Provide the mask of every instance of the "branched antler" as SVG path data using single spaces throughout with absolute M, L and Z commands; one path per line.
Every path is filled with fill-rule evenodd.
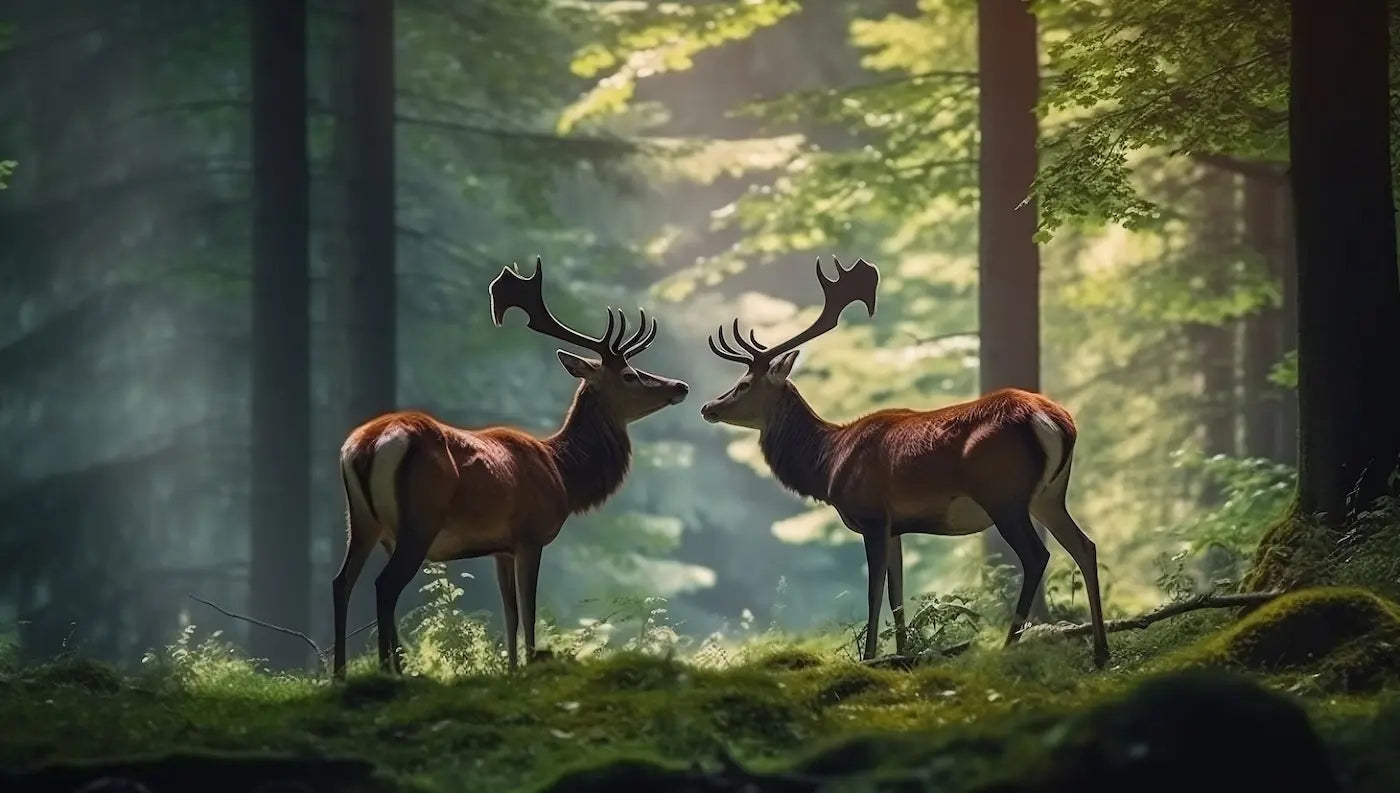
M 591 337 L 565 325 L 550 312 L 544 300 L 542 290 L 542 258 L 537 256 L 535 272 L 526 278 L 510 267 L 504 268 L 489 286 L 493 323 L 501 327 L 504 314 L 511 308 L 520 308 L 528 317 L 527 327 L 537 332 L 593 352 L 606 362 L 620 362 L 645 350 L 653 341 L 657 332 L 657 322 L 653 318 L 649 327 L 645 311 L 640 308 L 641 326 L 624 341 L 627 325 L 624 313 L 619 308 L 615 317 L 613 307 L 607 307 L 608 323 L 602 338 Z
M 747 365 L 752 369 L 763 369 L 779 356 L 835 328 L 841 313 L 850 303 L 859 302 L 865 305 L 870 316 L 874 317 L 879 279 L 878 268 L 862 258 L 848 268 L 843 268 L 834 255 L 837 273 L 834 278 L 829 278 L 823 273 L 820 257 L 816 261 L 816 273 L 824 295 L 824 304 L 821 313 L 809 327 L 779 344 L 769 347 L 760 343 L 751 329 L 747 342 L 740 331 L 738 319 L 734 320 L 732 327 L 735 343 L 742 349 L 735 349 L 725 337 L 723 325 L 709 340 L 710 349 L 717 357 Z

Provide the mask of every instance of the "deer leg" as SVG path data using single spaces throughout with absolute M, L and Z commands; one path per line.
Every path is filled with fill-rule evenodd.
M 517 551 L 514 558 L 514 571 L 520 616 L 524 637 L 526 663 L 533 661 L 536 653 L 536 603 L 539 573 L 542 553 L 541 548 L 522 548 Z
M 907 632 L 904 608 L 902 538 L 897 535 L 892 535 L 889 540 L 888 553 L 888 596 L 895 626 L 896 652 L 901 656 L 907 653 Z
M 998 530 L 1016 555 L 1022 567 L 1023 575 L 1022 587 L 1016 603 L 1014 615 L 1005 646 L 1015 644 L 1027 621 L 1034 596 L 1044 574 L 1049 558 L 1049 553 L 1032 523 L 1028 509 L 1022 505 L 990 513 Z
M 1097 668 L 1103 668 L 1110 656 L 1102 610 L 1100 585 L 1097 568 L 1096 546 L 1070 515 L 1064 502 L 1063 495 L 1048 496 L 1034 506 L 1036 516 L 1072 558 L 1083 576 L 1088 599 L 1093 633 L 1094 663 Z
M 379 638 L 380 668 L 385 672 L 402 673 L 402 649 L 397 632 L 395 612 L 398 599 L 406 586 L 418 572 L 426 557 L 431 541 L 420 522 L 403 517 L 398 525 L 398 536 L 392 555 L 376 580 L 377 621 Z
M 349 597 L 374 546 L 376 537 L 366 530 L 362 521 L 357 532 L 356 521 L 353 516 L 348 518 L 349 527 L 346 553 L 341 566 L 332 583 L 334 611 L 334 649 L 333 676 L 337 679 L 344 679 L 346 663 L 346 626 Z
M 888 524 L 866 529 L 863 534 L 868 570 L 868 612 L 866 634 L 862 656 L 862 660 L 870 660 L 875 657 L 878 644 L 878 629 L 882 597 L 885 587 L 885 580 L 889 564 L 889 554 L 890 536 Z
M 506 643 L 509 670 L 515 671 L 518 666 L 517 636 L 520 623 L 518 602 L 516 590 L 515 560 L 511 555 L 499 554 L 494 557 L 497 580 L 503 606 L 503 618 L 505 623 Z

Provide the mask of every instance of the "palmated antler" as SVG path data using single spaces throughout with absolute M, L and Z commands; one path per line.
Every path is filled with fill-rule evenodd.
M 645 310 L 640 308 L 641 325 L 632 335 L 624 340 L 627 324 L 624 313 L 619 309 L 615 318 L 612 307 L 608 307 L 608 324 L 602 338 L 592 338 L 565 325 L 552 315 L 544 301 L 542 291 L 542 258 L 537 256 L 535 273 L 526 278 L 508 266 L 488 285 L 493 323 L 501 327 L 504 314 L 511 308 L 520 308 L 528 317 L 527 327 L 537 332 L 594 352 L 605 361 L 623 361 L 643 351 L 654 341 L 657 331 L 657 321 L 653 318 L 648 326 Z
M 823 272 L 819 256 L 816 261 L 816 273 L 824 295 L 824 304 L 821 313 L 809 327 L 789 339 L 771 347 L 761 345 L 751 329 L 748 341 L 741 335 L 738 318 L 734 320 L 732 328 L 735 341 L 742 350 L 736 350 L 725 338 L 723 325 L 717 330 L 718 346 L 715 335 L 709 338 L 711 352 L 722 358 L 747 365 L 752 369 L 764 369 L 779 356 L 835 328 L 841 313 L 849 304 L 856 302 L 864 304 L 872 318 L 875 312 L 879 273 L 877 267 L 861 258 L 849 268 L 843 268 L 838 260 L 833 256 L 837 271 L 835 278 L 828 279 Z

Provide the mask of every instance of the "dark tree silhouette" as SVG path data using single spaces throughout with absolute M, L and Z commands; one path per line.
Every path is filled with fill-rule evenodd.
M 349 326 L 349 411 L 354 424 L 395 408 L 397 377 L 395 214 L 394 56 L 393 52 L 394 16 L 392 0 L 356 0 L 352 37 L 353 44 L 350 134 L 354 155 L 350 164 L 351 285 Z
M 1287 407 L 1295 395 L 1268 380 L 1272 369 L 1292 346 L 1292 339 L 1285 336 L 1286 311 L 1291 305 L 1286 302 L 1279 306 L 1264 306 L 1245 319 L 1243 332 L 1242 377 L 1244 407 L 1243 450 L 1245 455 L 1292 463 L 1296 458 L 1296 413 L 1288 414 Z M 1287 263 L 1286 249 L 1290 244 L 1283 221 L 1285 184 L 1282 179 L 1248 174 L 1244 179 L 1243 217 L 1246 246 L 1262 261 L 1267 273 L 1277 281 L 1282 281 Z M 1283 296 L 1284 301 L 1297 301 L 1291 288 Z
M 1038 40 L 1036 19 L 1023 0 L 980 0 L 978 8 L 979 106 L 980 147 L 979 152 L 979 278 L 980 388 L 983 393 L 1007 386 L 1039 391 L 1039 252 L 1034 236 L 1038 227 L 1035 204 L 1028 199 L 1029 188 L 1036 175 L 1038 126 L 1034 111 L 1039 95 Z M 986 557 L 991 564 L 1018 564 L 1007 543 L 997 531 L 983 534 Z M 1033 601 L 1032 619 L 1043 619 L 1047 616 L 1042 582 Z
M 309 576 L 311 570 L 310 459 L 309 175 L 306 114 L 307 100 L 306 73 L 307 25 L 305 0 L 254 0 L 250 3 L 252 87 L 252 207 L 253 299 L 250 608 L 258 617 L 293 628 L 304 626 L 310 617 Z M 256 631 L 249 635 L 253 653 L 277 665 L 297 664 L 306 655 L 303 647 L 271 631 Z
M 331 157 L 337 218 L 325 243 L 330 264 L 330 295 L 329 373 L 334 384 L 333 433 L 336 446 L 356 425 L 396 408 L 398 380 L 395 179 L 394 13 L 390 0 L 340 0 L 347 12 L 337 30 L 331 92 L 334 120 Z M 349 610 L 354 614 L 373 615 L 373 588 L 363 586 L 353 591 Z M 335 545 L 345 542 L 345 517 L 339 509 L 333 527 Z M 339 466 L 336 462 L 332 488 L 317 496 L 339 500 Z M 495 599 L 474 592 L 480 607 L 493 607 Z M 327 454 L 326 462 L 334 462 L 334 454 Z
M 1304 514 L 1324 512 L 1330 525 L 1340 525 L 1349 509 L 1365 505 L 1385 492 L 1400 453 L 1400 414 L 1392 397 L 1400 388 L 1400 370 L 1395 365 L 1395 345 L 1400 336 L 1400 292 L 1389 149 L 1388 3 L 1384 0 L 1360 0 L 1338 4 L 1293 0 L 1290 118 L 1291 171 L 1297 244 L 1299 349 L 1300 475 L 1297 509 Z

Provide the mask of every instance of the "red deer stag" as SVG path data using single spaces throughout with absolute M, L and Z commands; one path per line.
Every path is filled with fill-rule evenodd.
M 732 326 L 738 350 L 726 340 L 723 325 L 708 344 L 718 357 L 747 365 L 747 371 L 728 392 L 702 405 L 703 419 L 758 430 L 762 454 L 777 480 L 790 491 L 832 505 L 845 525 L 863 537 L 868 567 L 868 616 L 863 658 L 875 657 L 882 595 L 888 574 L 888 595 L 895 622 L 897 651 L 904 654 L 907 640 L 903 605 L 902 534 L 972 535 L 995 525 L 1020 560 L 1025 574 L 1006 645 L 1016 643 L 1025 625 L 1033 596 L 1050 556 L 1032 521 L 1033 514 L 1071 555 L 1084 576 L 1092 618 L 1095 666 L 1103 666 L 1109 656 L 1101 609 L 1095 545 L 1070 516 L 1065 501 L 1077 432 L 1070 413 L 1043 395 L 1015 389 L 997 390 L 976 400 L 929 411 L 888 408 L 840 425 L 818 417 L 788 378 L 802 344 L 835 328 L 845 306 L 860 301 L 874 317 L 879 274 L 876 267 L 862 259 L 828 280 L 817 260 L 817 275 L 824 294 L 824 309 L 809 328 L 771 348 L 760 344 L 752 332 L 745 341 L 736 318 Z
M 597 360 L 557 351 L 564 370 L 581 381 L 559 431 L 543 439 L 506 427 L 469 430 L 450 426 L 418 411 L 383 414 L 352 431 L 341 449 L 341 466 L 348 513 L 348 542 L 344 561 L 333 582 L 335 646 L 333 674 L 344 678 L 346 613 L 349 594 L 376 541 L 391 555 L 375 583 L 380 664 L 384 670 L 403 671 L 394 610 L 401 592 L 424 562 L 493 556 L 503 606 L 509 667 L 517 668 L 517 629 L 523 624 L 526 660 L 534 658 L 537 585 L 542 549 L 557 537 L 567 517 L 599 506 L 619 488 L 629 470 L 631 451 L 626 425 L 687 398 L 688 384 L 640 370 L 628 361 L 654 342 L 658 325 L 641 310 L 642 326 L 624 340 L 627 322 L 619 309 L 617 335 L 611 307 L 604 336 L 597 340 L 565 326 L 547 309 L 542 296 L 542 263 L 537 257 L 535 273 L 526 279 L 507 267 L 489 286 L 493 322 L 499 327 L 508 308 L 520 308 L 528 317 L 527 328 L 598 354 Z

